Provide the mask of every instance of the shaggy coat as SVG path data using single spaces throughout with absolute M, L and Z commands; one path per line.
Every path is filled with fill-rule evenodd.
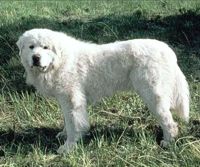
M 188 123 L 189 117 L 189 92 L 187 82 L 177 63 L 176 55 L 168 45 L 160 41 L 149 39 L 138 39 L 123 41 L 100 45 L 81 41 L 68 36 L 66 34 L 45 29 L 32 29 L 24 33 L 17 42 L 20 52 L 21 61 L 26 71 L 26 82 L 34 87 L 41 93 L 47 96 L 55 97 L 58 101 L 61 107 L 64 117 L 65 123 L 63 131 L 58 134 L 57 137 L 62 136 L 67 134 L 67 141 L 58 149 L 58 153 L 64 153 L 69 152 L 76 142 L 89 128 L 88 115 L 86 109 L 87 103 L 95 103 L 103 97 L 112 95 L 117 91 L 135 90 L 140 96 L 148 107 L 150 111 L 154 114 L 163 130 L 164 139 L 160 144 L 165 145 L 171 141 L 177 136 L 178 128 L 172 117 L 171 111 L 174 111 Z

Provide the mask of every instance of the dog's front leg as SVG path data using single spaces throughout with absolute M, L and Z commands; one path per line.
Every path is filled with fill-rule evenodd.
M 67 132 L 66 127 L 64 122 L 64 127 L 62 131 L 57 134 L 56 137 L 57 139 L 61 138 L 66 139 L 67 137 Z M 65 120 L 64 119 L 64 121 L 65 121 Z
M 76 98 L 65 100 L 66 99 L 61 99 L 60 101 L 61 109 L 63 113 L 65 122 L 64 129 L 66 129 L 67 133 L 67 139 L 64 144 L 60 146 L 57 152 L 60 154 L 64 153 L 68 153 L 75 146 L 77 141 L 81 138 L 84 133 L 86 133 L 89 128 L 88 113 L 87 115 L 86 108 L 86 104 L 85 99 L 81 96 L 80 100 L 78 97 L 80 96 L 76 96 Z

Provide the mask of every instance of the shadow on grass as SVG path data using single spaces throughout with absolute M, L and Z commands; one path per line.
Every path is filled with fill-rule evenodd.
M 56 139 L 56 134 L 62 130 L 60 129 L 42 127 L 40 128 L 31 128 L 24 131 L 20 133 L 14 132 L 13 130 L 5 131 L 1 131 L 0 134 L 0 145 L 2 148 L 4 147 L 9 150 L 12 154 L 16 154 L 18 150 L 18 147 L 21 146 L 21 150 L 23 154 L 27 154 L 29 152 L 33 152 L 33 148 L 38 147 L 46 154 L 51 153 L 56 153 L 56 151 L 60 145 L 64 143 L 64 140 L 60 140 Z M 101 139 L 102 137 L 109 143 L 107 144 L 114 142 L 118 142 L 119 138 L 127 137 L 135 139 L 137 139 L 136 133 L 134 132 L 134 128 L 127 128 L 125 129 L 121 127 L 109 127 L 102 125 L 95 125 L 97 126 L 92 126 L 88 134 L 84 137 L 83 142 L 83 143 L 86 147 L 92 140 Z M 191 120 L 190 125 L 190 135 L 193 134 L 193 135 L 196 139 L 200 138 L 199 129 L 200 125 L 200 121 L 198 120 Z M 163 135 L 162 130 L 160 127 L 156 126 L 150 126 L 146 128 L 148 129 L 148 131 L 152 132 L 155 136 L 157 144 L 159 145 L 161 140 L 163 139 Z M 4 152 L 0 148 L 0 156 L 4 156 Z M 119 145 L 122 143 L 118 143 Z
M 83 143 L 86 145 L 87 145 L 91 142 L 89 141 L 96 139 L 94 138 L 99 138 L 104 137 L 108 144 L 111 144 L 113 141 L 118 142 L 119 139 L 125 137 L 132 138 L 130 139 L 137 140 L 137 139 L 139 140 L 137 135 L 138 135 L 138 131 L 137 134 L 136 134 L 135 130 L 134 132 L 134 127 L 131 126 L 126 128 L 120 127 L 113 127 L 101 126 L 99 129 L 98 125 L 96 126 L 92 126 L 89 133 L 84 137 L 84 139 Z M 154 125 L 155 126 L 151 126 L 147 127 L 148 131 L 151 131 L 155 137 L 156 141 L 157 144 L 160 145 L 160 143 L 163 138 L 163 133 L 161 127 Z M 119 142 L 118 145 L 121 145 L 121 142 Z
M 148 17 L 139 10 L 130 15 L 110 15 L 97 18 L 90 20 L 77 20 L 70 16 L 69 12 L 65 11 L 61 11 L 61 15 L 51 19 L 42 18 L 33 16 L 21 17 L 14 23 L 10 25 L 3 24 L 0 28 L 0 56 L 1 74 L 0 87 L 2 87 L 8 91 L 17 91 L 19 92 L 25 90 L 33 91 L 33 89 L 28 89 L 24 82 L 23 71 L 24 71 L 17 58 L 18 50 L 15 44 L 19 36 L 25 31 L 32 28 L 48 28 L 59 31 L 62 31 L 81 39 L 101 43 L 111 42 L 117 40 L 124 40 L 136 38 L 155 38 L 169 43 L 175 46 L 181 45 L 185 46 L 183 52 L 187 52 L 188 59 L 180 63 L 185 63 L 183 71 L 190 69 L 191 64 L 197 63 L 188 57 L 190 57 L 190 50 L 195 51 L 196 56 L 199 58 L 199 49 L 200 41 L 198 37 L 200 36 L 200 18 L 199 11 L 188 11 L 181 9 L 178 15 L 174 15 L 166 17 L 162 17 L 158 15 Z M 190 74 L 194 72 L 191 70 Z
M 189 132 L 195 137 L 199 139 L 200 139 L 200 120 L 192 120 L 190 124 L 190 127 Z
M 19 150 L 19 146 L 21 147 L 21 151 L 23 151 L 23 154 L 27 154 L 29 152 L 33 152 L 34 148 L 38 147 L 45 153 L 55 153 L 59 146 L 60 145 L 64 143 L 64 139 L 57 139 L 56 136 L 59 131 L 61 131 L 61 129 L 59 129 L 42 127 L 40 128 L 31 128 L 19 133 L 20 132 L 14 132 L 13 130 L 5 131 L 0 132 L 0 143 L 1 147 L 5 147 L 12 154 L 16 154 Z M 125 129 L 121 127 L 110 127 L 99 125 L 95 125 L 97 126 L 92 126 L 90 130 L 87 135 L 83 138 L 83 143 L 86 147 L 92 140 L 104 138 L 110 144 L 113 142 L 118 140 L 119 138 L 124 136 L 132 138 L 136 137 L 135 133 L 133 128 L 127 128 Z M 158 131 L 159 133 L 157 134 L 158 138 L 163 137 L 158 135 L 160 135 L 161 129 L 160 129 L 156 127 L 153 131 L 157 133 Z M 4 156 L 3 150 L 0 151 L 0 156 Z
M 1 147 L 5 146 L 9 151 L 10 152 L 14 154 L 17 152 L 19 146 L 22 146 L 23 154 L 26 154 L 33 151 L 33 146 L 37 146 L 41 148 L 43 152 L 55 152 L 59 145 L 59 141 L 55 138 L 56 134 L 61 130 L 59 129 L 42 127 L 40 128 L 31 128 L 21 132 L 16 132 L 12 130 L 6 131 L 1 131 L 0 134 L 0 143 Z

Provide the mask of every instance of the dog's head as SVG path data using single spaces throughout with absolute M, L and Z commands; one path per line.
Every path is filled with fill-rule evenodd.
M 46 29 L 31 29 L 33 30 L 26 31 L 19 39 L 16 43 L 19 49 L 19 54 L 21 58 L 21 61 L 26 70 L 31 71 L 37 71 L 43 73 L 47 72 L 57 67 L 61 54 L 61 52 L 59 46 L 59 40 L 58 40 L 56 32 Z

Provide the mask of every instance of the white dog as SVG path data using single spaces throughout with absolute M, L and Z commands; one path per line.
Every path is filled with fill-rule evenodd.
M 46 29 L 32 29 L 24 33 L 19 39 L 17 43 L 20 51 L 21 61 L 26 71 L 27 75 L 26 82 L 36 87 L 38 91 L 45 95 L 55 97 L 61 106 L 65 121 L 64 130 L 56 136 L 67 135 L 67 139 L 64 144 L 58 149 L 58 153 L 66 153 L 75 145 L 77 140 L 89 129 L 88 115 L 86 109 L 87 103 L 93 103 L 99 100 L 103 97 L 111 95 L 117 91 L 134 90 L 139 94 L 150 110 L 156 117 L 163 130 L 164 135 L 164 139 L 161 144 L 166 144 L 173 140 L 174 137 L 177 136 L 178 128 L 172 117 L 171 111 L 176 111 L 181 118 L 188 122 L 189 118 L 189 94 L 188 85 L 185 78 L 178 65 L 175 53 L 164 43 L 156 40 L 146 39 L 138 39 L 99 45 L 85 42 L 77 40 L 62 33 L 53 31 Z

